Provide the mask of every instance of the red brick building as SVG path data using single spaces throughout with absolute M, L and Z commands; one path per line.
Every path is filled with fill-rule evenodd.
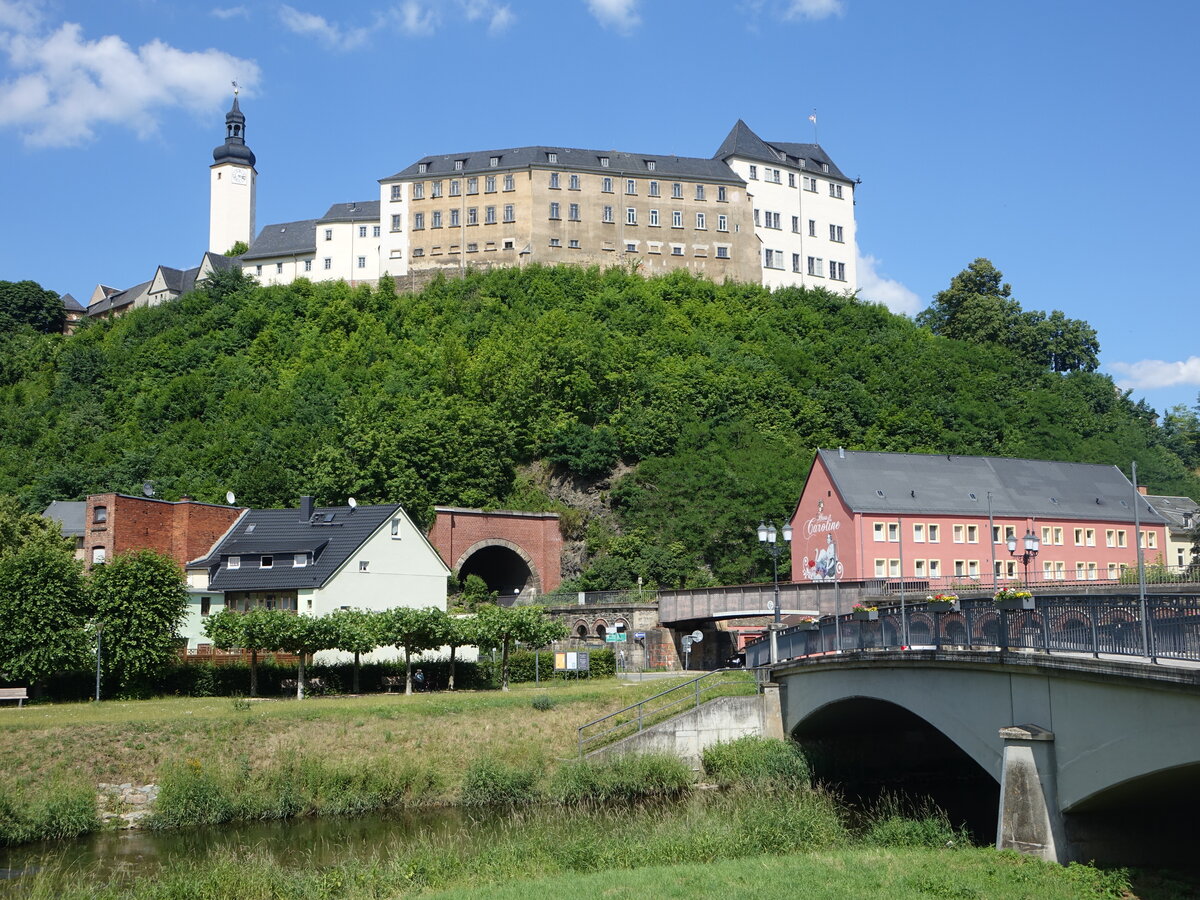
M 437 507 L 435 521 L 429 533 L 429 539 L 446 564 L 463 580 L 472 573 L 484 579 L 490 590 L 499 592 L 501 600 L 508 602 L 523 592 L 549 593 L 561 583 L 562 538 L 556 513 L 498 511 Z
M 235 507 L 204 503 L 190 500 L 170 501 L 112 493 L 90 495 L 86 502 L 84 525 L 85 566 L 89 567 L 124 552 L 148 549 L 170 556 L 181 565 L 205 555 L 213 545 L 234 523 L 244 510 Z

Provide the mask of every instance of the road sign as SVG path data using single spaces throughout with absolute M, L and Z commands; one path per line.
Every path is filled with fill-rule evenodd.
M 646 636 L 646 632 L 635 632 L 634 635 L 635 640 L 644 640 Z
M 703 634 L 700 630 L 696 630 L 690 634 L 692 642 L 696 643 L 701 642 L 703 638 Z
M 627 642 L 627 637 L 625 632 L 612 632 L 605 635 L 606 642 Z

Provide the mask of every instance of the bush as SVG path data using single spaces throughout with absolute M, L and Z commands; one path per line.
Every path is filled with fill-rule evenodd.
M 748 736 L 728 742 L 722 742 L 706 748 L 701 755 L 705 774 L 721 786 L 800 788 L 808 786 L 810 781 L 808 764 L 799 745 L 792 741 Z
M 537 798 L 536 784 L 538 775 L 534 768 L 505 763 L 491 757 L 482 757 L 471 763 L 464 777 L 460 798 L 464 806 L 487 806 L 510 805 L 531 802 Z
M 531 705 L 535 710 L 542 711 L 548 711 L 553 709 L 557 705 L 554 699 L 547 695 L 543 694 L 534 698 Z
M 679 757 L 669 754 L 626 754 L 592 761 L 587 760 L 565 764 L 556 771 L 549 790 L 550 797 L 560 803 L 627 801 L 657 797 L 672 797 L 683 793 L 690 789 L 694 781 L 693 773 Z
M 159 780 L 159 795 L 149 825 L 153 828 L 169 828 L 222 823 L 234 818 L 234 804 L 225 786 L 211 769 L 206 769 L 200 761 L 192 759 L 184 763 L 170 766 Z
M 864 811 L 865 828 L 862 837 L 866 843 L 884 847 L 911 848 L 940 848 L 952 846 L 970 847 L 970 837 L 964 828 L 954 829 L 945 812 L 928 801 L 914 804 L 896 795 L 885 794 L 871 807 Z
M 510 683 L 533 682 L 536 677 L 544 681 L 574 679 L 581 676 L 571 673 L 554 671 L 554 655 L 552 651 L 522 651 L 511 652 L 509 658 Z M 590 650 L 590 677 L 615 677 L 615 654 L 612 649 Z M 489 657 L 481 656 L 477 664 L 480 686 L 495 687 L 499 685 L 501 663 L 498 653 L 494 665 Z M 535 655 L 538 659 L 535 670 Z
M 99 825 L 94 788 L 88 784 L 77 781 L 54 778 L 39 787 L 36 795 L 30 796 L 30 786 L 0 785 L 0 846 L 13 845 L 37 840 L 74 838 L 97 829 Z

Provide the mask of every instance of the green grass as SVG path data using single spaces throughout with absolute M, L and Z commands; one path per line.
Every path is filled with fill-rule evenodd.
M 784 789 L 806 787 L 811 779 L 808 764 L 798 744 L 759 737 L 749 736 L 732 741 L 719 743 L 706 748 L 702 754 L 703 769 L 707 777 L 723 787 L 735 786 L 758 789 L 773 787 Z

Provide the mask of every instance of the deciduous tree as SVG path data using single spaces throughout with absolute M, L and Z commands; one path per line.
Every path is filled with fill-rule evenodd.
M 403 650 L 406 669 L 406 679 L 405 694 L 412 695 L 412 655 L 442 646 L 443 620 L 446 614 L 435 608 L 416 609 L 404 607 L 398 607 L 381 613 L 381 640 Z
M 65 312 L 60 295 L 31 280 L 17 282 L 0 281 L 0 333 L 15 330 L 23 326 L 27 326 L 39 332 L 50 333 L 61 332 L 65 319 Z
M 567 636 L 566 626 L 549 618 L 543 608 L 535 606 L 507 607 L 489 604 L 478 609 L 475 618 L 476 641 L 481 650 L 499 649 L 501 653 L 501 690 L 509 691 L 509 655 L 516 641 L 537 648 Z
M 83 666 L 87 658 L 87 640 L 84 629 L 87 609 L 81 565 L 66 548 L 36 539 L 0 555 L 0 677 L 10 680 L 38 681 L 58 672 Z

